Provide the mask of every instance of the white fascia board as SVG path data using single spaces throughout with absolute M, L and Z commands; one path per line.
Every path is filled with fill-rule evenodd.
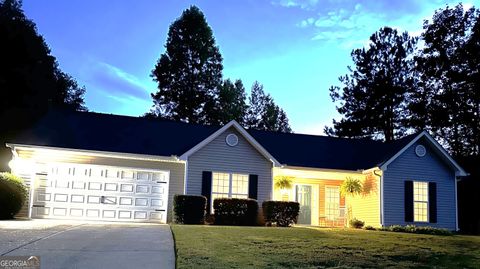
M 280 167 L 285 169 L 300 170 L 309 171 L 328 172 L 336 172 L 343 173 L 360 174 L 364 174 L 363 171 L 359 170 L 350 170 L 334 169 L 324 168 L 308 167 L 296 166 L 284 165 Z
M 456 172 L 456 176 L 467 176 L 468 174 L 446 151 L 428 132 L 424 131 L 423 131 L 419 134 L 413 139 L 403 148 L 392 157 L 380 166 L 380 169 L 384 171 L 387 170 L 388 165 L 391 163 L 396 159 L 410 147 L 422 137 L 426 137 L 430 144 L 434 146 L 443 157 L 445 159 L 457 170 Z
M 190 156 L 208 144 L 220 135 L 231 127 L 233 127 L 262 155 L 273 163 L 276 168 L 282 165 L 262 146 L 239 124 L 234 120 L 232 120 L 221 128 L 216 131 L 208 137 L 180 156 L 179 159 L 185 161 Z
M 7 147 L 11 148 L 12 152 L 16 152 L 16 149 L 25 150 L 33 150 L 47 152 L 56 152 L 60 153 L 63 152 L 67 152 L 73 154 L 100 157 L 105 157 L 125 159 L 129 159 L 151 161 L 176 162 L 185 163 L 176 156 L 162 156 L 142 154 L 138 154 L 117 152 L 102 151 L 88 150 L 68 148 L 55 147 L 21 144 L 5 143 Z

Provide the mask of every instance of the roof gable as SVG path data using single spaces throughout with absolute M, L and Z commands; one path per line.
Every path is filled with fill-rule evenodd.
M 275 166 L 282 166 L 267 150 L 250 135 L 247 131 L 234 120 L 232 120 L 227 124 L 222 127 L 193 147 L 180 156 L 179 159 L 183 160 L 187 160 L 189 156 L 190 156 L 213 141 L 216 138 L 229 129 L 233 128 L 252 146 L 263 156 L 268 160 L 272 161 Z
M 455 170 L 456 176 L 466 176 L 468 175 L 464 169 L 455 161 L 437 141 L 426 131 L 422 131 L 422 132 L 418 134 L 412 139 L 402 148 L 392 156 L 384 161 L 378 165 L 382 170 L 388 170 L 388 165 L 395 161 L 399 157 L 408 149 L 414 145 L 418 141 L 422 138 L 433 148 L 435 153 L 444 161 L 451 167 Z

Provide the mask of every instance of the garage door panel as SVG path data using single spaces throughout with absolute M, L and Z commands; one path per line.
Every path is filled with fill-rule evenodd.
M 147 171 L 140 169 L 86 165 L 64 164 L 51 164 L 48 173 L 37 176 L 34 194 L 34 208 L 32 208 L 32 216 L 40 218 L 65 218 L 97 220 L 145 221 L 157 221 L 166 222 L 166 216 L 168 185 L 168 172 L 158 171 Z
M 72 194 L 71 196 L 71 200 L 69 200 L 73 203 L 84 203 L 85 201 L 85 195 L 77 194 Z

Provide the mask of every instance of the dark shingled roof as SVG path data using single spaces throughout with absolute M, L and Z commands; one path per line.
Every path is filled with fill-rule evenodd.
M 67 112 L 51 111 L 32 128 L 15 139 L 12 143 L 21 144 L 89 150 L 167 156 L 180 156 L 220 128 L 222 126 L 208 126 L 176 122 L 165 120 L 143 118 L 87 112 Z M 366 169 L 374 167 L 389 159 L 411 141 L 416 135 L 411 135 L 391 143 L 386 143 L 364 139 L 350 139 L 298 134 L 288 134 L 275 132 L 247 130 L 253 137 L 282 164 L 293 166 L 351 170 Z

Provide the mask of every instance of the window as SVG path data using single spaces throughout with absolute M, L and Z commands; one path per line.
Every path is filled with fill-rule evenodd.
M 213 208 L 213 201 L 217 198 L 248 198 L 248 185 L 249 175 L 244 174 L 220 173 L 214 172 L 212 174 L 212 197 L 211 195 L 212 203 L 211 203 Z
M 340 196 L 339 187 L 333 186 L 326 186 L 325 191 L 325 215 L 327 219 L 332 220 L 337 219 L 340 215 Z
M 418 182 L 414 181 L 413 183 L 414 207 L 414 221 L 417 222 L 428 222 L 428 183 L 426 182 Z

